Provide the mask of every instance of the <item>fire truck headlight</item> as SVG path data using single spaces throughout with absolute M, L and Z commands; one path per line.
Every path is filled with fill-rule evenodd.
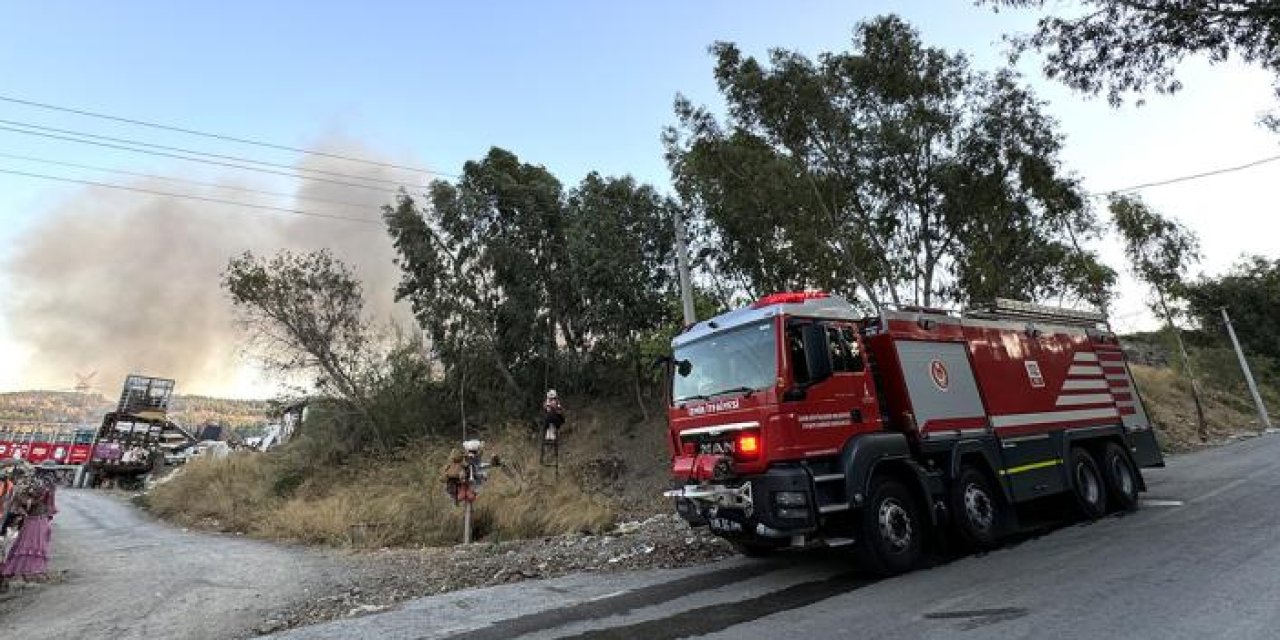
M 798 491 L 781 491 L 774 493 L 775 504 L 780 507 L 798 507 L 807 505 L 807 493 Z
M 809 514 L 807 493 L 802 491 L 780 491 L 772 493 L 775 507 L 774 512 L 778 518 L 789 519 L 807 519 Z

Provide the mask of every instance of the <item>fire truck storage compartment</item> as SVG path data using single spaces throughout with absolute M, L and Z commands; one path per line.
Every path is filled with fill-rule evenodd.
M 965 344 L 961 342 L 942 342 L 907 340 L 895 340 L 894 345 L 901 372 L 901 379 L 905 382 L 908 400 L 903 409 L 912 413 L 917 428 L 922 436 L 939 433 L 985 433 L 987 420 Z

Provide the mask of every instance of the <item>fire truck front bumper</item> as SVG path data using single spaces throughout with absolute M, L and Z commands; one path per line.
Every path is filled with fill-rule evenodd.
M 726 537 L 747 538 L 782 539 L 814 531 L 818 525 L 810 477 L 804 469 L 772 469 L 760 475 L 714 483 L 687 484 L 665 492 L 664 497 L 673 498 L 678 514 L 693 526 L 709 526 L 713 532 Z

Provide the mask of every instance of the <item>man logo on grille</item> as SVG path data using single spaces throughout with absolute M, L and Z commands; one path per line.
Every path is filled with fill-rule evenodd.
M 944 363 L 937 359 L 931 361 L 929 368 L 930 377 L 937 388 L 942 391 L 947 391 L 949 386 L 949 375 Z

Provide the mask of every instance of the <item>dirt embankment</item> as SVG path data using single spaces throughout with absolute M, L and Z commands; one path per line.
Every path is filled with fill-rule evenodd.
M 454 445 L 437 441 L 413 444 L 381 457 L 353 457 L 332 465 L 317 465 L 304 458 L 304 447 L 289 447 L 267 454 L 245 453 L 218 460 L 196 460 L 148 493 L 145 503 L 156 514 L 185 526 L 242 533 L 259 538 L 335 546 L 392 547 L 450 545 L 461 541 L 462 511 L 446 493 L 440 475 Z M 634 520 L 669 511 L 669 505 L 659 497 L 666 484 L 667 456 L 664 425 L 654 419 L 644 421 L 633 406 L 573 411 L 562 435 L 559 469 L 540 463 L 538 434 L 529 425 L 510 425 L 479 436 L 486 441 L 485 460 L 498 455 L 502 465 L 492 468 L 476 502 L 475 531 L 477 540 L 499 541 L 576 533 L 603 533 L 619 521 Z
M 1206 426 L 1204 440 L 1198 433 L 1197 416 L 1190 383 L 1182 373 L 1172 368 L 1130 365 L 1140 395 L 1160 438 L 1161 445 L 1168 452 L 1183 452 L 1214 445 L 1236 438 L 1259 433 L 1261 429 L 1258 418 L 1247 397 L 1243 398 L 1209 385 L 1203 385 L 1201 394 Z

